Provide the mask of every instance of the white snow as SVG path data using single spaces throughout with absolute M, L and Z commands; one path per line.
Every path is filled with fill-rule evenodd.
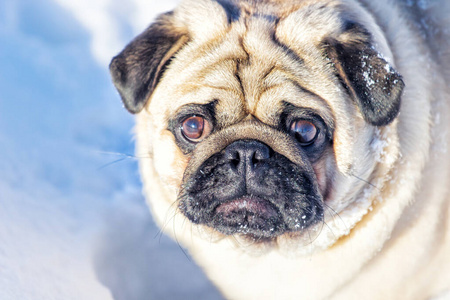
M 171 10 L 180 0 L 168 0 L 164 1 L 152 0 L 134 0 L 128 1 L 106 0 L 53 0 L 59 4 L 72 12 L 81 25 L 89 31 L 92 37 L 91 48 L 94 58 L 103 65 L 107 66 L 111 57 L 118 53 L 123 47 L 124 39 L 129 38 L 128 34 L 136 35 L 144 30 L 158 14 Z M 123 33 L 128 30 L 129 34 Z
M 374 155 L 375 161 L 382 163 L 388 164 L 389 165 L 393 163 L 396 159 L 398 157 L 395 155 L 390 155 L 388 151 L 385 150 L 392 142 L 390 138 L 389 137 L 389 130 L 388 126 L 382 134 L 381 129 L 377 128 L 375 130 L 375 137 L 372 142 L 370 146 L 372 151 Z
M 153 223 L 143 198 L 135 160 L 126 155 L 134 153 L 131 131 L 134 119 L 122 107 L 119 97 L 110 82 L 107 66 L 110 59 L 140 30 L 146 27 L 158 12 L 172 8 L 176 1 L 158 1 L 76 0 L 2 0 L 0 4 L 0 196 L 0 300 L 121 299 L 131 300 L 164 299 L 220 299 L 218 293 L 195 264 L 188 259 L 178 245 L 166 237 L 158 235 L 159 230 Z

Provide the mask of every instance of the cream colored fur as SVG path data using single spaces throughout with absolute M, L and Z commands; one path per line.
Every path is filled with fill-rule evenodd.
M 411 21 L 387 0 L 297 1 L 271 1 L 261 10 L 283 16 L 275 29 L 278 39 L 305 57 L 314 68 L 304 71 L 270 39 L 275 24 L 268 18 L 250 18 L 247 24 L 236 22 L 230 28 L 223 8 L 214 0 L 185 0 L 175 11 L 176 26 L 186 27 L 191 36 L 191 43 L 180 50 L 155 90 L 146 108 L 137 115 L 137 152 L 146 195 L 157 223 L 170 235 L 183 245 L 228 299 L 427 299 L 450 289 L 450 214 L 449 187 L 450 155 L 448 147 L 450 127 L 449 56 L 438 56 L 429 49 Z M 223 100 L 231 124 L 245 116 L 244 110 L 270 123 L 270 103 L 281 98 L 300 106 L 312 107 L 335 119 L 336 125 L 334 150 L 337 162 L 327 161 L 324 166 L 334 181 L 332 192 L 326 200 L 331 209 L 326 211 L 325 224 L 295 240 L 280 236 L 274 245 L 254 245 L 236 237 L 224 236 L 190 223 L 177 209 L 176 201 L 183 174 L 189 159 L 176 147 L 173 136 L 167 129 L 167 120 L 179 107 L 187 103 L 206 103 L 212 99 Z M 318 57 L 315 46 L 325 36 L 334 36 L 337 28 L 335 10 L 336 5 L 344 5 L 349 14 L 354 15 L 374 36 L 378 51 L 402 74 L 406 86 L 402 99 L 401 111 L 397 120 L 385 127 L 378 128 L 367 124 L 332 75 L 322 57 Z M 250 52 L 255 63 L 242 71 L 242 88 L 236 80 L 234 59 L 245 56 Z M 305 95 L 284 79 L 290 76 L 303 79 L 303 84 L 326 101 Z M 330 7 L 329 11 L 315 14 L 315 9 L 324 2 Z M 275 65 L 281 67 L 270 76 L 263 78 L 262 74 Z M 441 7 L 441 16 L 450 16 L 449 5 Z M 261 87 L 280 85 L 261 94 Z

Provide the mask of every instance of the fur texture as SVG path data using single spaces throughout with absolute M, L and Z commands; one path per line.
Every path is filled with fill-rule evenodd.
M 163 15 L 111 62 L 111 74 L 127 109 L 136 114 L 137 152 L 146 195 L 155 219 L 162 229 L 184 245 L 228 299 L 424 299 L 450 290 L 449 153 L 450 50 L 449 1 L 433 1 L 426 9 L 411 2 L 336 0 L 184 0 L 174 12 Z M 201 136 L 192 143 L 182 129 L 188 124 L 190 129 L 202 128 Z M 313 123 L 315 138 L 305 143 L 303 134 L 307 137 Z M 200 116 L 204 123 L 183 123 L 190 118 Z M 297 131 L 298 120 L 303 127 Z

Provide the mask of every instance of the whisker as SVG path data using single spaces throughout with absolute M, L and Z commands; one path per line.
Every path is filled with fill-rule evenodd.
M 335 210 L 325 203 L 324 202 L 324 207 L 330 211 L 332 216 L 334 220 L 336 215 L 345 227 L 347 231 L 349 229 L 347 225 L 341 217 Z
M 313 242 L 319 237 L 322 232 L 324 227 L 325 222 L 323 219 L 322 224 L 322 225 L 319 232 L 318 233 L 315 237 L 313 241 L 311 242 Z
M 98 170 L 98 171 L 103 169 L 107 167 L 116 163 L 118 163 L 127 159 L 127 157 L 123 157 L 123 158 L 118 159 L 111 162 L 107 163 L 103 165 L 96 169 Z
M 230 236 L 234 239 L 234 241 L 240 246 L 238 247 L 242 247 L 243 246 L 234 234 Z
M 149 156 L 143 156 L 139 157 L 131 154 L 116 152 L 100 151 L 96 151 L 97 153 L 104 154 L 108 155 L 119 156 L 120 158 L 111 162 L 109 162 L 99 167 L 97 170 L 101 170 L 112 165 L 123 161 L 127 159 L 131 159 L 136 160 L 142 158 L 142 159 L 149 158 L 151 157 Z
M 311 237 L 310 229 L 308 228 L 307 230 L 310 242 L 309 243 L 310 248 L 312 249 L 312 245 L 313 241 Z
M 368 181 L 354 174 L 350 174 L 350 175 L 363 182 L 379 190 L 379 188 L 375 185 Z
M 191 262 L 191 259 L 183 248 L 179 242 L 176 231 L 175 221 L 176 223 L 176 216 L 179 214 L 175 214 L 174 218 L 173 219 L 173 231 L 175 240 L 179 248 L 183 253 L 187 259 Z
M 177 211 L 175 205 L 179 201 L 174 201 L 169 207 L 169 208 L 166 213 L 165 220 L 159 231 L 155 236 L 155 238 L 159 236 L 161 240 L 162 233 L 163 234 L 165 229 L 169 223 L 170 222 L 173 220 L 178 212 Z M 171 214 L 172 212 L 172 215 L 169 219 L 169 214 Z
M 119 156 L 127 158 L 138 158 L 138 157 L 132 154 L 118 152 L 106 151 L 96 151 L 97 153 L 110 155 Z
M 181 229 L 183 229 L 185 227 L 187 219 L 188 218 L 184 217 L 181 225 Z
M 326 227 L 327 225 L 327 227 L 330 231 L 334 237 L 336 240 L 337 238 L 337 237 L 334 233 L 334 232 L 330 226 L 324 221 L 323 222 L 323 223 Z
M 155 240 L 157 238 L 159 238 L 158 242 L 161 243 L 161 239 L 164 234 L 164 230 L 167 226 L 168 223 L 174 219 L 177 213 L 178 212 L 174 212 L 172 216 L 169 218 L 167 218 L 167 220 L 163 225 L 158 231 L 156 235 L 154 236 Z

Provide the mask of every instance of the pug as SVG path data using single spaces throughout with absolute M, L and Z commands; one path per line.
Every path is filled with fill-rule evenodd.
M 162 15 L 111 61 L 110 68 L 113 81 L 127 110 L 136 115 L 137 154 L 146 197 L 154 217 L 163 230 L 183 245 L 228 299 L 426 299 L 443 295 L 450 290 L 449 152 L 450 104 L 449 1 L 426 2 L 377 0 L 185 0 L 173 11 Z

